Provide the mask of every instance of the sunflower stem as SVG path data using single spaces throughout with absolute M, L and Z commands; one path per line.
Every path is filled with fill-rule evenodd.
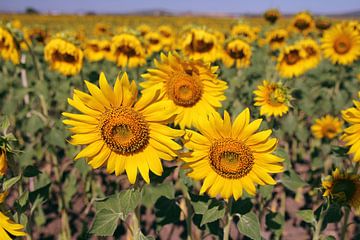
M 233 200 L 231 197 L 226 205 L 225 222 L 224 230 L 223 235 L 223 240 L 229 240 L 230 232 L 230 226 L 232 221 L 231 210 L 232 205 L 233 201 Z
M 344 221 L 343 225 L 341 229 L 340 240 L 345 240 L 346 238 L 346 236 L 348 224 L 350 213 L 350 207 L 347 207 L 346 205 L 345 210 Z
M 328 210 L 329 204 L 328 205 L 327 203 L 328 207 L 325 209 L 325 211 L 323 206 L 322 205 L 321 210 L 319 218 L 315 227 L 315 232 L 313 236 L 313 240 L 319 240 L 320 238 L 320 236 L 322 229 L 323 222 Z

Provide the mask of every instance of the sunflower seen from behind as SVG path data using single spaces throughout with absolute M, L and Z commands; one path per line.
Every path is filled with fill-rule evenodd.
M 342 118 L 351 125 L 345 129 L 344 128 L 344 133 L 341 137 L 341 140 L 345 142 L 345 145 L 350 147 L 348 154 L 352 154 L 352 160 L 355 162 L 360 162 L 360 101 L 358 101 L 354 100 L 353 102 L 355 106 L 342 111 Z M 358 96 L 360 99 L 360 93 L 359 91 Z
M 359 58 L 360 54 L 360 34 L 347 25 L 341 24 L 337 24 L 324 32 L 322 39 L 322 43 L 321 47 L 323 51 L 324 56 L 329 59 L 330 59 L 333 64 L 350 65 Z
M 47 43 L 44 49 L 44 54 L 45 60 L 50 64 L 50 68 L 66 76 L 70 76 L 78 74 L 81 70 L 83 66 L 83 55 L 84 55 L 82 50 L 72 43 L 66 40 L 59 38 L 54 38 Z
M 167 55 L 161 53 L 160 61 L 154 60 L 155 69 L 148 69 L 147 73 L 141 76 L 146 80 L 140 84 L 143 88 L 142 93 L 147 95 L 155 92 L 160 91 L 160 101 L 164 101 L 169 102 L 175 110 L 177 115 L 174 119 L 174 123 L 182 128 L 196 126 L 198 123 L 198 119 L 212 114 L 216 114 L 216 110 L 222 106 L 221 102 L 225 100 L 224 92 L 227 88 L 227 83 L 217 78 L 217 67 L 213 67 L 208 63 L 206 64 L 198 60 L 190 60 L 181 56 L 176 53 L 170 53 Z
M 62 122 L 73 127 L 68 129 L 73 133 L 70 143 L 74 145 L 86 145 L 86 147 L 78 153 L 75 159 L 86 158 L 90 166 L 95 169 L 106 166 L 106 172 L 119 175 L 125 171 L 131 184 L 135 184 L 138 171 L 144 180 L 149 184 L 149 170 L 157 175 L 161 175 L 163 171 L 161 160 L 173 160 L 177 155 L 177 151 L 182 147 L 173 140 L 183 135 L 183 131 L 172 129 L 165 125 L 173 119 L 174 109 L 169 101 L 155 102 L 158 92 L 149 92 L 137 100 L 137 87 L 134 81 L 129 81 L 126 73 L 117 78 L 113 89 L 108 83 L 103 73 L 101 73 L 99 81 L 100 88 L 89 82 L 85 81 L 90 94 L 85 93 L 78 90 L 74 91 L 73 99 L 68 99 L 68 103 L 83 114 L 62 113 L 67 119 Z
M 253 92 L 255 95 L 254 101 L 255 100 L 254 106 L 260 107 L 260 115 L 273 116 L 277 117 L 281 117 L 288 112 L 290 105 L 291 107 L 290 101 L 291 99 L 290 90 L 284 86 L 281 82 L 271 82 L 264 80 L 261 86 L 260 84 L 257 89 Z
M 327 115 L 323 117 L 315 120 L 315 122 L 311 127 L 312 134 L 317 138 L 320 139 L 326 138 L 327 139 L 332 139 L 339 135 L 342 131 L 343 122 L 338 118 L 330 115 Z
M 248 67 L 251 63 L 252 52 L 251 47 L 248 43 L 242 40 L 238 39 L 233 39 L 225 42 L 223 52 L 221 58 L 225 66 L 229 68 L 233 66 L 237 68 L 244 68 Z
M 232 123 L 230 116 L 226 111 L 223 119 L 218 115 L 214 115 L 209 118 L 202 118 L 202 123 L 198 126 L 199 133 L 192 130 L 186 130 L 184 147 L 191 150 L 188 156 L 181 157 L 185 163 L 184 167 L 191 170 L 187 175 L 196 180 L 203 180 L 202 186 L 200 190 L 200 195 L 206 192 L 212 197 L 219 195 L 224 199 L 228 199 L 233 196 L 237 200 L 242 196 L 244 190 L 251 195 L 255 195 L 256 189 L 254 184 L 266 185 L 268 184 L 273 185 L 277 183 L 269 174 L 283 172 L 283 166 L 279 164 L 284 160 L 273 154 L 277 145 L 277 140 L 270 137 L 272 130 L 257 131 L 262 121 L 260 118 L 250 123 L 250 114 L 249 109 L 246 109 L 237 116 Z

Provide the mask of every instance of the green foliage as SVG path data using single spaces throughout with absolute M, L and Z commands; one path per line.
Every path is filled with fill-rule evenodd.
M 238 221 L 237 226 L 240 232 L 245 235 L 255 240 L 261 239 L 260 230 L 260 226 L 258 218 L 255 213 L 251 212 L 248 213 L 240 216 L 239 223 Z

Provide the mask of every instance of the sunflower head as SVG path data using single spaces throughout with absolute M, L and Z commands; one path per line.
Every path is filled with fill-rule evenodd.
M 110 35 L 111 35 L 111 26 L 109 24 L 103 23 L 97 23 L 95 26 L 93 31 L 95 35 L 99 36 Z
M 45 46 L 44 50 L 45 60 L 50 64 L 50 68 L 55 70 L 59 72 L 64 75 L 69 76 L 78 74 L 82 68 L 83 64 L 83 54 L 82 50 L 70 42 L 59 38 L 54 38 Z
M 167 55 L 161 54 L 161 61 L 154 60 L 155 69 L 149 69 L 147 73 L 141 76 L 146 80 L 140 85 L 144 88 L 143 93 L 160 91 L 160 100 L 170 100 L 172 104 L 176 109 L 177 114 L 174 120 L 175 125 L 180 125 L 181 128 L 190 127 L 196 124 L 199 116 L 207 116 L 212 114 L 216 114 L 216 109 L 221 107 L 221 102 L 225 99 L 224 92 L 227 87 L 226 82 L 219 80 L 216 74 L 217 67 L 213 67 L 198 60 L 192 60 L 181 56 L 175 53 L 170 53 Z
M 281 50 L 278 57 L 277 68 L 281 76 L 289 78 L 290 77 L 295 77 L 300 75 L 304 73 L 306 70 L 303 63 L 304 59 L 306 56 L 306 52 L 301 46 L 297 45 L 291 45 L 283 48 Z
M 222 56 L 222 60 L 227 67 L 231 67 L 235 65 L 236 68 L 243 68 L 249 66 L 251 62 L 252 51 L 250 45 L 246 42 L 240 39 L 235 38 L 225 42 Z
M 150 181 L 149 176 L 149 171 L 153 172 L 157 175 L 161 175 L 163 171 L 160 158 L 166 160 L 173 160 L 177 155 L 177 151 L 182 147 L 172 140 L 183 135 L 183 131 L 171 129 L 165 125 L 171 121 L 174 114 L 174 109 L 168 101 L 156 102 L 157 93 L 142 94 L 142 96 L 137 102 L 137 87 L 134 81 L 129 81 L 126 73 L 117 79 L 113 88 L 109 85 L 103 73 L 101 73 L 99 82 L 100 88 L 93 84 L 86 81 L 86 85 L 90 94 L 75 90 L 73 99 L 68 99 L 69 104 L 84 114 L 62 113 L 68 119 L 64 120 L 64 124 L 72 126 L 69 130 L 74 134 L 71 138 L 70 143 L 74 145 L 87 145 L 74 159 L 87 158 L 89 165 L 95 169 L 105 165 L 108 173 L 114 173 L 118 175 L 126 171 L 131 184 L 135 183 L 138 171 L 147 183 Z
M 298 13 L 293 19 L 290 25 L 291 30 L 301 33 L 306 35 L 307 34 L 313 30 L 315 26 L 315 23 L 313 19 L 312 15 L 307 12 L 300 12 L 302 13 Z
M 140 40 L 135 35 L 128 33 L 123 33 L 113 37 L 111 41 L 111 51 L 116 63 L 119 67 L 127 67 L 132 68 L 140 66 L 146 63 L 146 57 L 145 50 Z
M 146 44 L 145 42 L 147 53 L 150 55 L 155 52 L 158 52 L 162 50 L 163 48 L 164 43 L 163 40 L 164 38 L 160 33 L 156 32 L 148 32 L 144 38 L 145 38 Z
M 342 127 L 343 123 L 339 118 L 328 115 L 325 116 L 321 118 L 317 119 L 316 118 L 314 125 L 312 125 L 311 130 L 314 136 L 319 139 L 325 138 L 329 139 L 333 139 L 334 138 L 342 132 Z
M 266 19 L 269 23 L 273 24 L 279 19 L 281 15 L 279 10 L 277 9 L 267 9 L 269 10 L 265 11 L 264 15 L 265 21 Z
M 279 49 L 286 45 L 286 40 L 288 37 L 288 31 L 284 29 L 275 29 L 266 33 L 265 42 L 265 43 L 269 44 L 270 48 L 273 50 Z
M 231 34 L 233 37 L 237 37 L 241 38 L 246 41 L 250 43 L 256 40 L 257 38 L 257 34 L 251 26 L 246 24 L 237 24 L 233 26 L 231 30 Z
M 330 28 L 332 23 L 331 22 L 329 19 L 325 18 L 318 18 L 315 22 L 316 28 L 321 31 L 322 31 L 326 30 Z
M 140 32 L 141 36 L 145 36 L 146 34 L 152 31 L 151 27 L 149 25 L 145 24 L 140 24 L 142 25 L 137 26 L 136 30 L 139 32 Z
M 291 97 L 289 89 L 284 86 L 281 82 L 271 82 L 264 80 L 262 85 L 257 86 L 259 87 L 254 91 L 255 97 L 255 101 L 254 106 L 260 106 L 260 114 L 262 115 L 273 116 L 277 117 L 277 116 L 281 117 L 282 115 L 287 113 L 289 108 L 290 104 Z
M 324 32 L 322 40 L 322 49 L 325 56 L 331 60 L 334 64 L 336 63 L 344 65 L 348 65 L 351 64 L 359 58 L 360 54 L 360 34 L 347 25 L 343 24 L 337 24 Z
M 304 65 L 306 69 L 312 69 L 314 68 L 320 63 L 321 59 L 321 51 L 320 47 L 317 42 L 312 39 L 303 39 L 296 44 L 300 45 L 303 48 L 306 54 L 304 58 Z
M 14 63 L 15 64 L 19 64 L 20 62 L 20 54 L 19 47 L 10 31 L 2 27 L 0 27 L 0 57 L 4 59 L 4 60 L 8 60 Z
M 342 172 L 337 168 L 331 173 L 333 174 L 324 178 L 322 182 L 323 192 L 323 196 L 328 198 L 331 201 L 338 203 L 342 205 L 349 205 L 355 209 L 356 211 L 360 211 L 360 175 L 352 173 Z
M 218 115 L 202 119 L 202 123 L 198 127 L 199 133 L 191 130 L 186 130 L 185 141 L 185 147 L 191 150 L 190 155 L 181 159 L 186 163 L 185 167 L 191 170 L 188 175 L 196 180 L 204 180 L 199 194 L 206 192 L 212 197 L 219 195 L 223 198 L 228 199 L 232 196 L 236 199 L 241 198 L 243 189 L 253 196 L 256 192 L 254 184 L 258 184 L 263 185 L 276 183 L 268 173 L 283 172 L 283 167 L 278 164 L 284 160 L 272 154 L 276 147 L 277 139 L 269 138 L 272 130 L 267 130 L 256 133 L 261 123 L 261 118 L 250 123 L 250 114 L 247 108 L 231 122 L 230 115 L 225 111 L 223 119 Z

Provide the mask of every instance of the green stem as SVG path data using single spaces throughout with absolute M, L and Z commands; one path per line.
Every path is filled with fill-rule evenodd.
M 319 240 L 320 238 L 320 236 L 322 228 L 323 222 L 327 212 L 327 209 L 324 210 L 322 206 L 319 218 L 315 227 L 315 232 L 313 236 L 313 240 Z
M 230 228 L 232 220 L 231 212 L 232 202 L 233 204 L 233 200 L 231 197 L 226 205 L 225 222 L 223 237 L 223 240 L 229 240 L 230 232 Z
M 344 223 L 341 229 L 340 240 L 345 240 L 346 238 L 346 236 L 348 224 L 350 213 L 350 207 L 345 207 Z

